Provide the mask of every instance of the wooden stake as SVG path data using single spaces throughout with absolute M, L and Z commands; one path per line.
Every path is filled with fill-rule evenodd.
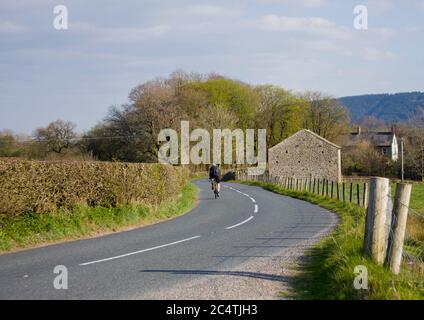
M 388 255 L 387 262 L 391 271 L 396 274 L 400 273 L 400 268 L 402 259 L 403 247 L 404 240 L 407 221 L 408 211 L 412 187 L 412 185 L 408 184 L 398 183 L 396 189 L 393 211 L 392 220 L 392 224 L 388 247 Z
M 360 203 L 360 198 L 359 187 L 359 183 L 356 184 L 357 194 L 357 198 L 356 196 L 357 200 L 357 204 L 359 207 Z
M 387 231 L 386 226 L 388 202 L 389 204 L 390 189 L 389 178 L 372 177 L 370 183 L 369 204 L 366 216 L 365 234 L 364 241 L 364 250 L 366 254 L 370 255 L 375 262 L 381 265 L 385 263 L 386 249 L 386 235 Z

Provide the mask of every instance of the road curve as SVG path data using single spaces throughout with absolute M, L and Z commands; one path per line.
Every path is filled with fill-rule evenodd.
M 312 204 L 266 191 L 261 188 L 232 183 L 223 183 L 220 199 L 215 200 L 208 181 L 201 180 L 194 183 L 200 188 L 198 204 L 190 213 L 168 221 L 145 227 L 92 239 L 76 241 L 2 255 L 0 257 L 0 299 L 122 299 L 145 298 L 179 298 L 168 294 L 188 283 L 210 276 L 238 276 L 255 277 L 261 280 L 260 274 L 239 273 L 228 272 L 259 257 L 269 257 L 285 248 L 292 248 L 334 226 L 335 216 L 328 211 Z M 59 265 L 67 266 L 68 274 L 68 289 L 56 290 L 53 285 L 55 277 L 54 268 Z M 218 289 L 207 297 L 222 299 Z

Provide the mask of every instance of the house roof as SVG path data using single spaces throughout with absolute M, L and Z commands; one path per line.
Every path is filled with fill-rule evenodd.
M 359 134 L 355 133 L 351 133 L 349 136 L 349 141 L 348 145 L 354 145 L 362 141 L 367 141 L 378 147 L 387 147 L 391 146 L 393 140 L 394 134 L 395 133 L 389 132 L 366 132 Z
M 337 145 L 322 137 L 314 132 L 307 129 L 302 129 L 291 136 L 285 139 L 276 145 L 270 148 L 269 151 L 283 144 L 287 141 L 290 140 L 295 137 L 301 133 L 305 132 L 321 140 L 325 143 L 339 149 L 341 149 L 341 147 Z

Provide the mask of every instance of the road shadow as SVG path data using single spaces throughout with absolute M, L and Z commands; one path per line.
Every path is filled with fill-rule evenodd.
M 217 276 L 228 276 L 245 277 L 259 279 L 263 280 L 274 281 L 284 283 L 288 283 L 289 277 L 278 275 L 262 273 L 255 272 L 239 271 L 226 271 L 204 270 L 140 270 L 140 272 L 145 273 L 167 273 L 177 275 L 194 275 Z
M 199 197 L 198 200 L 201 201 L 213 201 L 211 200 L 216 201 L 218 200 L 214 198 L 214 195 L 210 196 L 212 197 Z

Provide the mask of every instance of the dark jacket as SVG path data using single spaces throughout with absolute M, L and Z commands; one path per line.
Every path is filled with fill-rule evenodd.
M 214 179 L 218 182 L 220 182 L 221 177 L 220 168 L 217 166 L 211 166 L 210 170 L 209 171 L 209 179 Z

